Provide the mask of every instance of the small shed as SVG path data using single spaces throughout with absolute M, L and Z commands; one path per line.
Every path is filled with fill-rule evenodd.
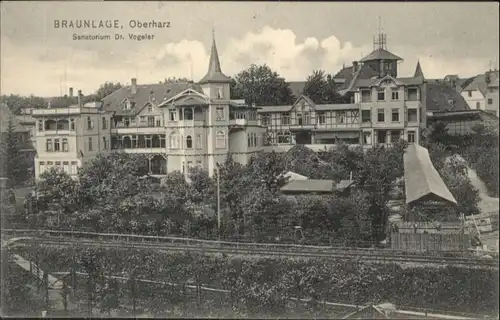
M 293 180 L 289 182 L 279 190 L 286 195 L 304 195 L 308 194 L 323 195 L 331 195 L 335 193 L 345 195 L 343 194 L 347 194 L 353 184 L 353 181 L 347 180 L 343 180 L 337 183 L 333 180 L 308 179 L 310 180 Z

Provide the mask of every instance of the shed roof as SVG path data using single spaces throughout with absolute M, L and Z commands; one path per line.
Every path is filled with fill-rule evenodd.
M 412 145 L 408 146 L 404 156 L 404 170 L 406 199 L 406 203 L 409 204 L 419 200 L 423 201 L 439 199 L 448 203 L 452 203 L 456 204 L 457 202 L 447 187 L 432 163 L 427 149 L 413 143 Z

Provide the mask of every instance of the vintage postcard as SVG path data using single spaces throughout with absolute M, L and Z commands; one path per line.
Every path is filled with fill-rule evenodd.
M 395 2 L 61 1 L 2 1 L 1 6 L 0 133 L 1 231 L 1 313 L 2 317 L 173 318 L 498 319 L 499 217 L 499 4 L 494 2 Z

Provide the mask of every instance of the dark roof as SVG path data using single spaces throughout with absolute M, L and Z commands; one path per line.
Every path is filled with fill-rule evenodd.
M 403 60 L 403 59 L 382 48 L 380 48 L 375 50 L 367 56 L 361 59 L 360 62 L 372 61 L 375 60 Z
M 344 94 L 358 87 L 358 80 L 369 80 L 373 78 L 378 76 L 380 74 L 376 70 L 372 69 L 370 65 L 366 64 L 361 64 L 358 69 L 353 75 L 351 72 L 350 76 L 347 71 L 342 71 L 338 73 L 346 76 L 346 81 L 343 87 L 345 89 L 339 92 L 342 94 Z M 343 69 L 349 69 L 348 67 Z M 350 70 L 352 71 L 352 66 Z
M 208 71 L 206 75 L 199 81 L 200 84 L 211 83 L 209 82 L 222 83 L 228 83 L 232 80 L 230 78 L 222 73 L 218 54 L 216 46 L 215 38 L 214 37 L 212 45 L 210 58 Z
M 190 88 L 198 92 L 203 93 L 200 85 L 186 82 L 172 82 L 174 83 L 162 84 L 156 84 L 136 85 L 136 94 L 131 94 L 131 86 L 123 87 L 114 92 L 103 99 L 105 111 L 114 111 L 118 115 L 136 115 L 148 102 L 152 102 L 158 104 Z M 125 110 L 123 107 L 123 103 L 127 99 L 133 103 L 133 107 L 129 110 Z
M 432 163 L 427 149 L 415 144 L 407 146 L 404 156 L 404 175 L 406 199 L 406 203 L 409 204 L 419 200 L 435 199 L 439 199 L 449 203 L 457 203 L 454 197 L 449 190 Z
M 426 95 L 426 107 L 428 111 L 437 111 L 454 110 L 452 111 L 468 110 L 470 109 L 466 101 L 456 89 L 447 84 L 443 83 L 427 83 Z
M 474 77 L 472 81 L 465 87 L 464 87 L 463 91 L 471 91 L 478 90 L 484 95 L 485 95 L 487 91 L 487 87 L 485 74 L 481 74 L 475 77 Z
M 295 192 L 314 193 L 316 192 L 323 193 L 334 192 L 334 186 L 335 182 L 332 180 L 319 180 L 311 179 L 309 180 L 292 180 L 280 189 L 283 193 L 291 192 Z
M 418 60 L 416 67 L 415 74 L 414 72 L 414 77 L 420 77 L 424 78 L 423 72 L 421 68 L 421 66 Z

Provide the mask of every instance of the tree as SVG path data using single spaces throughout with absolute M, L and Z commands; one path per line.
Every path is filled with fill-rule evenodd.
M 7 130 L 2 138 L 2 175 L 7 178 L 7 186 L 11 187 L 20 185 L 25 181 L 28 175 L 28 167 L 26 159 L 24 158 L 19 149 L 19 142 L 17 133 L 15 131 L 15 125 L 11 116 L 8 122 Z
M 193 81 L 185 77 L 178 78 L 174 77 L 168 77 L 170 78 L 165 78 L 165 79 L 163 82 L 159 82 L 163 84 L 176 83 L 185 83 L 185 82 L 189 83 L 193 83 Z
M 41 108 L 47 105 L 46 101 L 42 98 L 31 95 L 29 97 L 25 97 L 18 95 L 11 94 L 9 95 L 2 95 L 0 98 L 0 102 L 5 103 L 14 114 L 20 114 L 21 110 L 25 108 Z
M 257 106 L 276 105 L 284 105 L 291 104 L 293 100 L 293 94 L 288 83 L 276 72 L 266 65 L 259 65 L 252 64 L 248 69 L 244 70 L 237 74 L 234 80 L 233 87 L 235 91 L 234 95 L 241 95 L 247 104 L 251 104 L 255 103 Z
M 324 70 L 314 70 L 312 74 L 308 76 L 307 80 L 304 87 L 303 94 L 307 96 L 312 99 L 314 103 L 318 104 L 337 103 L 348 103 L 349 101 L 344 97 L 339 94 L 336 89 L 336 85 L 331 75 L 327 75 Z
M 105 82 L 105 83 L 101 85 L 97 91 L 96 90 L 95 99 L 98 101 L 100 101 L 105 97 L 123 87 L 119 82 L 115 83 L 111 82 Z

